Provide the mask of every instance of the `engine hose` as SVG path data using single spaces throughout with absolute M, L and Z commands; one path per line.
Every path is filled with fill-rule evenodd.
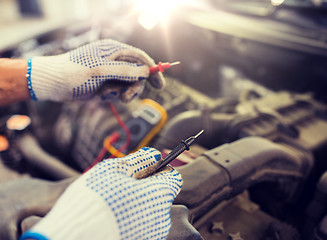
M 166 148 L 171 149 L 179 143 L 181 139 L 184 139 L 203 129 L 204 133 L 197 141 L 197 143 L 206 147 L 210 148 L 219 145 L 223 143 L 225 139 L 223 135 L 224 129 L 226 129 L 227 125 L 236 115 L 230 114 L 216 113 L 212 113 L 207 109 L 204 110 L 197 110 L 187 111 L 180 114 L 171 119 L 164 128 L 161 132 L 159 138 L 153 145 L 155 148 L 160 149 Z
M 274 143 L 266 139 L 258 137 L 247 137 L 229 144 L 225 144 L 206 152 L 191 163 L 178 168 L 183 178 L 183 188 L 175 200 L 175 204 L 181 204 L 186 206 L 192 212 L 194 219 L 203 215 L 218 203 L 224 200 L 230 199 L 248 188 L 258 183 L 267 181 L 278 183 L 285 193 L 289 195 L 286 199 L 292 199 L 293 195 L 300 186 L 305 177 L 307 177 L 312 168 L 312 160 L 280 144 Z
M 66 165 L 58 159 L 52 156 L 43 150 L 36 139 L 36 138 L 29 134 L 24 134 L 17 139 L 17 144 L 18 148 L 21 152 L 27 161 L 32 165 L 36 167 L 42 172 L 46 174 L 50 178 L 54 180 L 59 180 L 71 177 L 77 177 L 80 173 L 72 168 Z

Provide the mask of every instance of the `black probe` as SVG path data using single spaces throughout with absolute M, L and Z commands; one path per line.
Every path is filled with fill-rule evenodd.
M 164 168 L 164 167 L 186 150 L 189 150 L 189 148 L 196 138 L 201 135 L 204 131 L 205 130 L 201 130 L 199 133 L 186 139 L 187 140 L 182 140 L 180 144 L 173 149 L 161 162 L 156 170 L 157 172 Z
M 182 140 L 180 144 L 171 151 L 164 159 L 160 160 L 158 167 L 155 165 L 148 167 L 147 168 L 140 171 L 134 175 L 134 178 L 138 179 L 142 179 L 147 177 L 161 170 L 168 164 L 186 150 L 189 150 L 190 145 L 194 142 L 196 138 L 204 132 L 202 129 L 199 133 L 194 136 L 192 136 L 185 140 Z

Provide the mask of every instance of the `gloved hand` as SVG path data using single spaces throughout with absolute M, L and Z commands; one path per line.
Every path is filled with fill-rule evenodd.
M 91 239 L 101 240 L 102 239 L 162 239 L 166 238 L 169 232 L 171 222 L 170 217 L 170 209 L 174 199 L 181 189 L 182 183 L 181 175 L 175 170 L 170 168 L 145 179 L 136 179 L 132 177 L 143 169 L 150 166 L 154 166 L 161 158 L 160 152 L 151 148 L 143 148 L 137 152 L 122 158 L 108 159 L 100 163 L 83 175 L 70 186 L 60 198 L 47 216 L 34 227 L 23 235 L 20 240 L 31 239 L 49 239 L 53 240 L 66 239 L 72 240 Z
M 149 66 L 154 66 L 155 62 L 143 51 L 134 47 L 112 40 L 100 40 L 78 48 L 67 53 L 55 56 L 34 57 L 28 59 L 29 70 L 28 79 L 28 85 L 31 95 L 34 100 L 50 100 L 57 101 L 86 100 L 91 98 L 96 94 L 100 95 L 102 99 L 113 101 L 119 99 L 126 103 L 143 90 L 145 80 L 148 80 L 155 88 L 162 89 L 165 83 L 162 73 L 158 73 L 149 75 Z M 99 93 L 99 89 L 105 84 L 105 90 Z

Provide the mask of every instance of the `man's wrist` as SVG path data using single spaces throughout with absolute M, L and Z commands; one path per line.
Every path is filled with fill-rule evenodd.
M 7 105 L 12 103 L 30 99 L 26 74 L 27 74 L 27 67 L 28 65 L 25 59 L 0 59 L 0 89 L 1 93 L 0 96 L 0 105 Z

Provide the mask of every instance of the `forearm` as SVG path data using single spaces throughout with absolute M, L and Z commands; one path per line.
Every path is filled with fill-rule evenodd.
M 2 106 L 21 101 L 30 99 L 26 74 L 27 74 L 27 61 L 20 59 L 0 59 L 0 106 Z

